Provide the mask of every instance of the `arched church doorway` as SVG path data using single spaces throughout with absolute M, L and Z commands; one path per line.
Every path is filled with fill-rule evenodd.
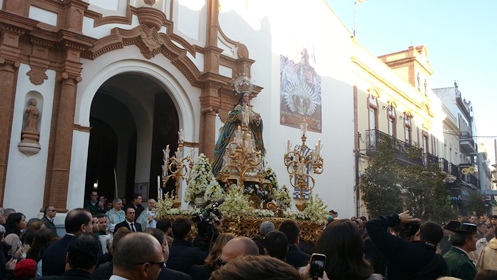
M 173 150 L 178 142 L 179 118 L 175 105 L 168 92 L 167 88 L 153 78 L 140 73 L 123 73 L 108 79 L 97 91 L 92 101 L 90 112 L 90 133 L 85 188 L 85 200 L 93 190 L 98 191 L 99 195 L 111 199 L 118 197 L 126 198 L 129 203 L 134 193 L 141 193 L 144 200 L 148 198 L 157 198 L 158 183 L 157 178 L 162 172 L 163 155 L 162 150 L 168 143 Z

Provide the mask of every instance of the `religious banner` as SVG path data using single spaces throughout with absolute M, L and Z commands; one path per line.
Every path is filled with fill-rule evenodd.
M 308 47 L 304 47 L 294 53 L 298 55 L 280 55 L 280 124 L 282 125 L 299 128 L 301 123 L 308 122 L 308 131 L 322 132 L 321 93 L 321 78 L 317 73 L 314 67 L 316 63 L 314 53 Z

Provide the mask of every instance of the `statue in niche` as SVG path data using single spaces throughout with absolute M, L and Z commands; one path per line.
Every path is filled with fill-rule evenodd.
M 39 116 L 39 111 L 37 107 L 37 101 L 34 97 L 29 100 L 29 104 L 28 107 L 25 112 L 26 116 L 26 124 L 23 130 L 23 132 L 33 132 L 37 133 L 38 132 L 37 128 L 37 124 Z
M 261 152 L 262 157 L 265 155 L 265 151 L 262 134 L 263 130 L 263 123 L 260 114 L 253 111 L 250 102 L 251 92 L 243 92 L 238 103 L 235 105 L 233 110 L 228 113 L 228 117 L 224 125 L 221 130 L 221 132 L 217 141 L 214 153 L 214 160 L 212 166 L 212 172 L 216 175 L 221 171 L 223 164 L 226 148 L 233 139 L 236 130 L 238 126 L 242 125 L 243 122 L 248 124 L 251 136 L 255 142 L 255 149 Z

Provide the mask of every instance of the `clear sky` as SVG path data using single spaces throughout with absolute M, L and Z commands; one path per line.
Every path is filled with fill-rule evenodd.
M 478 132 L 478 136 L 495 136 L 491 138 L 478 137 L 477 142 L 492 140 L 497 137 L 497 0 L 368 0 L 358 4 L 356 11 L 356 37 L 360 44 L 377 56 L 407 49 L 411 45 L 415 46 L 424 45 L 428 48 L 428 58 L 433 69 L 432 88 L 451 87 L 457 81 L 463 98 L 472 102 Z M 351 33 L 354 25 L 354 0 L 325 0 Z

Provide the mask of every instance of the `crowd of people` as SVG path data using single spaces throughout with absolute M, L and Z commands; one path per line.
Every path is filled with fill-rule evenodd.
M 381 279 L 457 279 L 470 280 L 497 279 L 497 216 L 472 216 L 449 222 L 443 226 L 431 221 L 422 221 L 412 216 L 407 212 L 368 219 L 364 217 L 347 219 L 340 219 L 337 212 L 330 210 L 329 223 L 323 229 L 318 239 L 312 248 L 300 246 L 301 230 L 297 220 L 286 219 L 277 224 L 267 220 L 261 223 L 258 237 L 236 236 L 228 232 L 222 232 L 222 217 L 209 220 L 211 235 L 195 234 L 195 225 L 199 228 L 198 219 L 177 218 L 173 220 L 157 219 L 155 212 L 156 201 L 150 198 L 144 208 L 141 196 L 136 194 L 131 202 L 123 206 L 123 199 L 113 199 L 111 208 L 98 196 L 97 192 L 92 192 L 84 208 L 73 209 L 67 212 L 64 223 L 65 234 L 59 236 L 53 221 L 57 213 L 56 209 L 50 205 L 44 208 L 43 219 L 33 218 L 27 220 L 25 215 L 12 209 L 0 209 L 0 280 L 23 279 L 91 279 L 95 280 L 150 279 L 206 280 L 251 279 L 335 279 L 343 280 L 366 279 L 374 280 Z M 321 267 L 314 264 L 314 256 L 323 260 Z

